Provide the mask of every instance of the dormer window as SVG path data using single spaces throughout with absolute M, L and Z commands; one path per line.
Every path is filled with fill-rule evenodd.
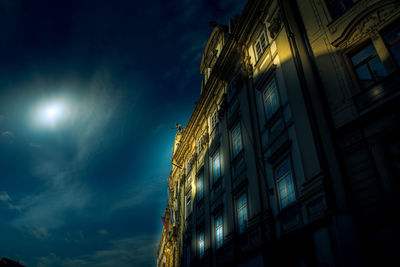
M 257 59 L 259 59 L 262 55 L 263 54 L 267 47 L 267 40 L 264 30 L 260 35 L 255 44 L 255 50 Z

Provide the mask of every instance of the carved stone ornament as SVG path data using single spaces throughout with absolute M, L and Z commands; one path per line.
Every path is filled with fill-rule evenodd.
M 377 36 L 377 32 L 383 27 L 388 20 L 400 11 L 400 7 L 399 3 L 388 2 L 382 5 L 378 5 L 373 8 L 371 6 L 359 14 L 354 19 L 349 22 L 339 37 L 335 39 L 332 43 L 332 45 L 338 48 L 344 48 L 349 46 L 357 42 L 366 38 L 373 38 Z
M 251 63 L 250 62 L 250 56 L 248 56 L 244 61 L 243 59 L 242 66 L 242 81 L 244 81 L 244 79 L 251 79 L 253 76 L 253 67 Z
M 202 150 L 205 148 L 208 141 L 208 133 L 206 133 L 200 137 L 199 145 L 202 147 Z
M 272 39 L 274 39 L 276 35 L 277 35 L 280 30 L 281 26 L 281 20 L 279 16 L 275 18 L 271 21 L 270 27 L 269 25 L 268 30 Z

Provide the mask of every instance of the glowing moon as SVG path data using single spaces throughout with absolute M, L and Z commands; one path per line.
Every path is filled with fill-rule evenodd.
M 54 101 L 50 101 L 42 102 L 38 103 L 36 107 L 34 113 L 33 111 L 34 117 L 35 125 L 45 127 L 49 127 L 53 129 L 59 128 L 63 125 L 66 120 L 68 116 L 68 106 L 65 100 L 58 100 Z
M 50 120 L 54 121 L 58 117 L 60 116 L 60 107 L 56 105 L 54 105 L 45 109 L 45 117 Z

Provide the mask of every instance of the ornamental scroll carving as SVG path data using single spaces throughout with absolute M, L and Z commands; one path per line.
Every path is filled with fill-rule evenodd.
M 400 12 L 400 4 L 396 1 L 387 1 L 382 4 L 366 7 L 366 9 L 359 14 L 355 15 L 355 18 L 349 22 L 339 37 L 334 40 L 331 44 L 338 48 L 344 48 L 349 46 L 357 42 L 366 38 L 374 38 L 379 30 L 384 26 L 387 21 L 391 20 L 391 18 Z

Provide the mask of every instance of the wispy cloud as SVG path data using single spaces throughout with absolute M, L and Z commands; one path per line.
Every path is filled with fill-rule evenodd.
M 80 99 L 76 99 L 76 103 L 70 103 L 73 110 L 70 115 L 70 122 L 76 132 L 73 136 L 75 148 L 73 157 L 64 157 L 56 150 L 31 143 L 30 147 L 37 148 L 41 147 L 47 154 L 42 153 L 36 159 L 36 163 L 31 172 L 38 181 L 39 189 L 29 195 L 15 201 L 18 205 L 12 204 L 9 199 L 9 208 L 21 210 L 19 216 L 10 222 L 12 226 L 39 239 L 46 239 L 52 236 L 51 232 L 71 222 L 70 214 L 74 214 L 75 219 L 79 218 L 79 214 L 83 214 L 94 194 L 86 179 L 86 167 L 92 156 L 102 145 L 103 137 L 109 130 L 109 125 L 121 101 L 119 90 L 114 85 L 110 75 L 105 69 L 95 72 L 90 83 L 88 90 L 83 92 Z M 6 201 L 10 197 L 3 192 L 0 197 Z
M 18 205 L 13 204 L 12 201 L 12 200 L 8 193 L 4 191 L 1 191 L 0 194 L 0 202 L 6 203 L 4 204 L 9 208 L 7 209 L 21 211 L 22 207 Z
M 105 236 L 109 234 L 107 230 L 105 229 L 100 229 L 98 232 L 99 234 Z
M 109 244 L 109 248 L 95 251 L 91 254 L 81 255 L 75 258 L 66 258 L 58 257 L 56 254 L 52 253 L 47 256 L 41 257 L 37 259 L 37 266 L 40 267 L 76 267 L 74 266 L 89 267 L 95 266 L 110 267 L 118 266 L 120 267 L 135 266 L 139 267 L 144 266 L 151 266 L 155 265 L 156 258 L 155 258 L 159 235 L 142 235 L 141 236 L 112 240 Z
M 51 236 L 50 231 L 58 228 L 64 225 L 68 219 L 67 212 L 71 212 L 74 214 L 79 214 L 89 201 L 90 195 L 86 189 L 81 185 L 70 183 L 61 186 L 59 185 L 54 186 L 54 185 L 35 195 L 28 196 L 22 199 L 19 204 L 22 211 L 19 217 L 11 221 L 11 225 L 20 230 L 28 233 L 39 239 L 48 238 Z
M 142 205 L 146 203 L 149 204 L 149 200 L 154 200 L 154 195 L 160 195 L 165 188 L 166 180 L 160 179 L 150 179 L 152 178 L 146 180 L 146 183 L 142 184 L 136 184 L 132 186 L 132 190 L 129 196 L 118 201 L 112 206 L 111 211 L 117 211 L 123 209 L 136 207 Z
M 1 192 L 0 193 L 0 201 L 5 202 L 7 202 L 11 200 L 11 199 L 7 192 L 3 191 Z
M 2 141 L 8 144 L 13 144 L 15 139 L 15 134 L 13 132 L 9 131 L 5 131 L 1 133 L 1 137 Z

